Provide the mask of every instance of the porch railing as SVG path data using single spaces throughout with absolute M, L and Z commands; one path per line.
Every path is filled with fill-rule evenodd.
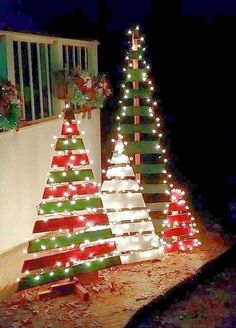
M 97 74 L 98 67 L 97 60 L 97 51 L 98 41 L 88 41 L 62 38 L 33 34 L 4 31 L 0 31 L 0 79 L 4 79 L 9 80 L 16 85 L 22 98 L 24 99 L 23 114 L 24 121 L 32 121 L 45 118 L 56 114 L 64 104 L 54 97 L 52 86 L 52 72 L 67 66 L 69 70 L 78 66 L 82 69 Z

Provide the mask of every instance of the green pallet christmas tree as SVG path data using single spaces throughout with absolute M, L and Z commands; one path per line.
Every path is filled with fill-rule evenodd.
M 144 38 L 140 35 L 138 27 L 128 32 L 131 36 L 131 45 L 126 56 L 126 63 L 123 69 L 125 76 L 125 80 L 122 85 L 123 91 L 122 99 L 119 100 L 119 115 L 117 116 L 118 124 L 118 133 L 124 138 L 126 146 L 126 153 L 131 157 L 136 179 L 141 185 L 143 196 L 157 232 L 160 233 L 163 228 L 163 221 L 165 217 L 165 211 L 170 199 L 170 175 L 167 171 L 166 167 L 167 159 L 165 155 L 166 150 L 162 147 L 161 140 L 162 136 L 160 118 L 155 116 L 155 114 L 158 103 L 152 97 L 154 88 L 149 75 L 150 68 L 145 59 L 145 48 L 143 44 Z
M 19 280 L 19 290 L 30 288 L 68 278 L 72 278 L 81 274 L 98 270 L 120 264 L 120 260 L 113 237 L 108 218 L 104 212 L 102 202 L 98 192 L 98 186 L 94 179 L 92 169 L 87 167 L 90 163 L 89 156 L 79 132 L 73 112 L 67 108 L 64 117 L 61 132 L 61 137 L 57 138 L 55 146 L 56 153 L 52 160 L 52 169 L 48 175 L 47 185 L 43 194 L 43 199 L 38 208 L 39 217 L 35 223 L 33 232 L 41 236 L 30 241 L 27 249 L 28 257 L 24 262 L 22 269 L 22 276 Z M 42 238 L 42 233 L 47 234 Z

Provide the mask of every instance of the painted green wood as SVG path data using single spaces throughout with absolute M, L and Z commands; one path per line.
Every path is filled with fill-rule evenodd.
M 44 250 L 54 249 L 68 246 L 72 244 L 79 244 L 84 243 L 87 239 L 90 242 L 96 241 L 100 239 L 108 239 L 113 237 L 111 229 L 101 229 L 103 230 L 88 231 L 81 233 L 76 234 L 74 233 L 70 235 L 70 237 L 67 235 L 63 235 L 55 237 L 55 239 L 50 237 L 43 238 L 35 240 L 31 240 L 29 243 L 28 249 L 28 253 L 37 252 L 42 251 L 44 247 L 46 249 Z
M 47 183 L 50 184 L 67 182 L 78 181 L 83 181 L 94 180 L 94 178 L 93 171 L 90 169 L 77 170 L 75 169 L 71 169 L 67 171 L 54 171 L 50 172 L 50 174 Z
M 126 106 L 126 111 L 125 109 L 126 116 L 132 116 L 136 115 L 145 116 L 150 116 L 149 108 L 152 108 L 148 106 L 141 106 L 137 107 L 133 106 Z
M 144 154 L 151 154 L 153 153 L 157 154 L 161 154 L 161 150 L 157 148 L 157 141 L 142 141 L 138 142 L 133 141 L 129 142 L 128 142 L 127 146 L 125 146 L 126 150 L 128 154 L 133 154 L 137 153 Z
M 145 194 L 165 194 L 168 189 L 168 185 L 166 184 L 141 184 L 141 187 L 143 187 L 142 193 Z
M 146 203 L 147 209 L 150 209 L 152 211 L 159 211 L 163 212 L 166 208 L 166 205 L 170 203 L 168 202 L 158 202 L 156 203 Z
M 129 92 L 124 94 L 128 97 L 126 98 L 129 99 L 136 97 L 143 98 L 147 98 L 151 97 L 152 93 L 152 91 L 148 88 L 141 88 L 137 89 L 129 89 Z
M 59 138 L 56 144 L 55 149 L 56 150 L 60 151 L 61 150 L 85 150 L 85 147 L 82 139 L 78 138 L 66 139 L 68 138 Z
M 127 69 L 126 74 L 126 81 L 143 81 L 144 76 L 145 77 L 147 78 L 148 76 L 148 70 L 146 69 Z
M 139 55 L 143 56 L 143 52 L 142 49 L 138 49 L 140 50 L 130 50 L 128 53 L 129 60 L 130 59 L 142 59 L 138 57 L 141 56 Z
M 121 134 L 134 134 L 136 132 L 147 134 L 153 134 L 153 131 L 155 128 L 156 127 L 155 124 L 140 124 L 136 125 L 132 124 L 122 124 L 120 125 L 121 131 L 120 129 Z
M 0 64 L 0 79 L 7 80 L 8 80 L 7 60 L 7 47 L 6 40 L 2 39 L 1 41 L 0 39 L 0 59 L 1 57 Z
M 38 214 L 39 214 L 62 213 L 66 211 L 70 212 L 73 211 L 85 210 L 88 208 L 97 208 L 99 209 L 103 207 L 103 205 L 101 199 L 96 197 L 97 198 L 92 198 L 88 200 L 84 199 L 79 199 L 71 201 L 70 200 L 66 200 L 57 202 L 53 202 L 41 203 L 38 207 Z
M 163 228 L 163 224 L 165 220 L 166 219 L 153 219 L 152 222 L 154 226 L 155 230 L 157 234 L 157 235 L 161 236 L 161 231 L 162 233 L 164 226 Z
M 77 274 L 100 270 L 103 269 L 113 266 L 122 264 L 119 256 L 113 256 L 108 258 L 104 258 L 102 261 L 98 260 L 91 261 L 89 266 L 86 262 L 80 264 L 69 267 L 67 267 L 68 271 L 69 272 L 65 272 L 65 268 L 57 268 L 53 271 L 52 269 L 48 272 L 41 274 L 40 275 L 40 279 L 38 280 L 35 279 L 35 276 L 29 276 L 22 278 L 20 282 L 19 283 L 19 288 L 20 290 L 30 288 L 49 283 L 54 281 L 61 280 L 67 278 L 73 277 Z M 53 276 L 50 275 L 50 271 L 51 272 L 53 272 Z
M 159 164 L 153 163 L 155 164 L 145 164 L 135 165 L 133 166 L 134 170 L 135 173 L 150 174 L 159 174 L 163 173 L 163 170 L 165 170 L 165 165 L 163 164 Z

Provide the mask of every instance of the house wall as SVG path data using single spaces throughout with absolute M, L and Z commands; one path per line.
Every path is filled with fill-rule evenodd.
M 22 128 L 17 132 L 12 132 L 0 133 L 0 253 L 9 249 L 23 242 L 27 238 L 32 238 L 32 231 L 34 223 L 37 217 L 36 206 L 40 203 L 43 191 L 46 184 L 47 174 L 49 171 L 54 150 L 50 145 L 54 142 L 53 135 L 60 136 L 61 119 L 57 118 L 49 121 Z M 100 111 L 93 111 L 91 120 L 78 118 L 82 121 L 79 127 L 80 131 L 84 130 L 85 134 L 83 138 L 86 148 L 90 150 L 90 159 L 95 162 L 90 166 L 93 170 L 97 182 L 100 182 L 101 155 L 100 130 Z

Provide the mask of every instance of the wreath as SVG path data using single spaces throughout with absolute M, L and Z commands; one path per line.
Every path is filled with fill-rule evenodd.
M 1 81 L 0 84 L 0 130 L 5 131 L 15 129 L 19 122 L 20 114 L 21 116 L 22 104 L 22 100 L 18 97 L 17 92 L 18 94 L 16 87 L 9 81 Z
M 81 70 L 77 68 L 72 74 L 67 74 L 66 70 L 61 70 L 54 73 L 54 79 L 55 93 L 59 99 L 63 99 L 70 102 L 79 108 L 79 112 L 83 112 L 83 118 L 85 118 L 87 113 L 89 118 L 91 118 L 91 111 L 94 109 L 100 109 L 103 107 L 106 100 L 112 93 L 110 85 L 108 81 L 104 75 L 100 75 L 96 76 L 91 74 L 86 71 Z

